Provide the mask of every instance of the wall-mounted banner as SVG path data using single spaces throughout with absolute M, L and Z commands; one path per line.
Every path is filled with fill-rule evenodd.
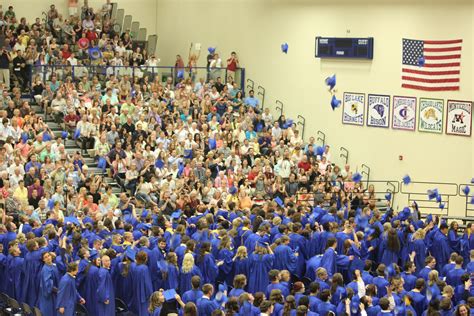
M 394 96 L 393 99 L 392 125 L 392 129 L 398 129 L 402 130 L 415 131 L 416 125 L 416 98 L 414 97 Z
M 385 95 L 368 94 L 367 111 L 367 126 L 388 128 L 389 126 L 390 99 L 390 96 Z
M 446 131 L 446 134 L 466 136 L 471 136 L 472 122 L 472 102 L 464 101 L 448 100 L 447 103 Z
M 348 92 L 344 92 L 343 101 L 342 122 L 345 124 L 349 124 L 362 126 L 364 125 L 365 103 L 365 94 Z
M 420 98 L 419 103 L 419 123 L 418 130 L 422 132 L 438 133 L 442 133 L 443 131 L 444 106 L 444 102 L 442 99 L 438 99 Z

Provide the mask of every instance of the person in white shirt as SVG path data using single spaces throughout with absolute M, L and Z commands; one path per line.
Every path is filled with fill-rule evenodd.
M 71 66 L 75 66 L 79 63 L 78 62 L 77 58 L 75 58 L 75 54 L 73 53 L 72 52 L 69 58 L 67 58 L 67 60 L 70 64 Z
M 275 122 L 273 127 L 272 130 L 272 135 L 273 139 L 278 140 L 276 141 L 280 140 L 280 139 L 282 135 L 282 130 L 279 125 L 278 122 Z
M 220 72 L 221 72 L 220 68 L 222 68 L 222 59 L 220 58 L 218 53 L 215 53 L 210 63 L 211 75 L 212 78 L 215 79 L 218 77 L 220 77 Z
M 288 157 L 288 153 L 284 153 L 284 158 L 278 162 L 278 173 L 283 179 L 284 180 L 288 179 L 291 172 L 292 164 Z

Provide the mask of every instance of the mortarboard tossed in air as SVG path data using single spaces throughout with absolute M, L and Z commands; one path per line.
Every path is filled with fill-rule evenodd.
M 340 106 L 341 105 L 341 101 L 337 99 L 337 98 L 334 94 L 331 99 L 331 106 L 333 110 L 334 110 Z
M 399 215 L 401 221 L 404 221 L 408 219 L 411 214 L 411 211 L 409 207 L 405 207 Z
M 66 224 L 71 223 L 77 225 L 81 226 L 80 225 L 80 224 L 79 220 L 75 217 L 71 217 L 73 216 L 69 217 L 65 217 L 64 219 L 64 223 Z
M 466 185 L 463 190 L 463 192 L 467 197 L 469 195 L 470 191 L 470 189 L 468 185 Z
M 360 173 L 356 172 L 352 177 L 352 180 L 357 183 L 359 183 L 362 179 L 362 175 Z
M 21 134 L 21 139 L 23 143 L 26 143 L 28 141 L 29 137 L 28 133 L 25 132 Z
M 470 203 L 473 204 L 474 204 L 474 196 L 472 197 L 471 198 Z
M 233 195 L 237 193 L 237 188 L 235 186 L 231 186 L 233 187 L 229 188 L 229 194 Z
M 74 140 L 77 140 L 81 135 L 81 133 L 80 128 L 76 128 L 75 132 L 74 133 L 74 137 L 73 135 Z
M 438 198 L 439 195 L 438 190 L 439 189 L 434 188 L 436 189 L 428 190 L 427 194 L 428 192 L 428 197 L 430 200 Z
M 289 46 L 288 47 L 288 43 L 285 43 L 281 44 L 281 51 L 286 54 L 287 54 Z
M 432 222 L 433 222 L 433 216 L 432 214 L 428 214 L 426 218 L 426 223 L 428 224 Z
M 425 60 L 424 56 L 420 56 L 422 57 L 419 57 L 418 62 L 418 66 L 423 67 L 425 64 Z
M 411 183 L 411 179 L 409 175 L 405 175 L 402 179 L 402 180 L 405 185 L 407 185 Z
M 171 214 L 170 218 L 173 220 L 174 219 L 178 219 L 180 218 L 182 214 L 182 210 L 179 209 L 177 210 Z
M 445 203 L 439 203 L 439 207 L 442 211 L 445 207 Z
M 68 136 L 68 132 L 66 131 L 62 131 L 61 136 L 62 139 L 66 139 Z
M 215 52 L 216 48 L 214 47 L 208 47 L 208 51 L 211 55 L 212 54 Z
M 385 194 L 385 198 L 387 201 L 391 201 L 392 197 L 392 195 L 389 191 L 389 193 Z
M 273 200 L 281 207 L 284 208 L 284 203 L 282 199 L 278 196 Z
M 325 81 L 326 85 L 329 86 L 329 91 L 332 91 L 336 85 L 336 74 L 334 74 L 331 76 L 326 78 Z
M 316 149 L 316 155 L 318 156 L 322 156 L 324 154 L 325 150 L 326 149 L 322 146 L 317 146 Z

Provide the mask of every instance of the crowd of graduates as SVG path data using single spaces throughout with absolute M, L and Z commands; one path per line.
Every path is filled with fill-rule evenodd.
M 78 305 L 84 306 L 90 315 L 115 315 L 119 307 L 133 315 L 240 316 L 410 315 L 421 316 L 470 315 L 474 310 L 474 224 L 470 223 L 461 231 L 455 221 L 447 223 L 436 216 L 423 217 L 416 203 L 398 212 L 391 208 L 389 198 L 382 210 L 373 186 L 364 186 L 358 173 L 353 173 L 349 165 L 338 166 L 332 158 L 330 146 L 318 144 L 313 137 L 303 141 L 295 124 L 283 115 L 275 119 L 268 108 L 263 109 L 251 90 L 245 95 L 231 79 L 212 76 L 197 80 L 192 73 L 162 81 L 112 73 L 103 78 L 88 75 L 62 80 L 53 71 L 46 82 L 40 79 L 32 85 L 34 101 L 46 108 L 46 118 L 53 118 L 65 128 L 60 137 L 55 136 L 44 121 L 21 96 L 22 89 L 1 85 L 0 166 L 0 292 L 40 310 L 44 316 L 73 315 Z M 100 175 L 92 174 L 82 155 L 86 151 L 99 163 Z M 82 146 L 82 152 L 68 153 L 63 145 L 66 139 L 72 139 Z M 24 34 L 24 22 L 20 32 L 14 26 L 8 34 L 15 42 Z M 117 196 L 105 177 L 113 179 L 122 190 Z

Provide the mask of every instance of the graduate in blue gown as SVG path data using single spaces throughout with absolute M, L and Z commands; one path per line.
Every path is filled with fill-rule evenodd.
M 401 277 L 402 277 L 404 281 L 404 285 L 403 286 L 406 291 L 411 291 L 415 286 L 415 285 L 417 278 L 414 273 L 415 273 L 416 269 L 414 262 L 408 261 L 405 265 L 405 267 L 404 272 L 401 273 Z
M 166 290 L 173 289 L 177 289 L 179 285 L 179 271 L 177 263 L 177 255 L 173 252 L 168 253 L 165 261 L 161 261 L 158 265 L 158 271 L 161 275 L 163 280 L 163 287 L 162 289 Z
M 136 252 L 130 247 L 125 250 L 124 255 L 122 262 L 118 263 L 114 278 L 116 281 L 115 287 L 116 293 L 116 297 L 120 299 L 130 308 L 132 303 L 132 294 L 133 294 L 130 290 L 132 287 L 132 276 L 131 271 L 136 263 L 134 263 Z
M 84 273 L 84 279 L 83 283 L 84 293 L 84 298 L 86 301 L 86 307 L 88 311 L 89 315 L 93 316 L 98 315 L 98 299 L 96 294 L 99 283 L 99 275 L 100 259 L 96 250 L 90 250 L 90 261 L 89 265 L 85 268 Z
M 249 260 L 247 250 L 245 246 L 239 246 L 237 250 L 236 254 L 233 259 L 233 276 L 235 276 L 239 274 L 242 274 L 248 276 L 249 274 Z
M 383 251 L 380 263 L 381 262 L 387 266 L 393 263 L 398 264 L 399 258 L 399 254 L 401 249 L 400 242 L 397 232 L 394 228 L 388 229 L 387 237 L 382 239 L 381 248 Z
M 431 246 L 430 251 L 432 255 L 436 260 L 436 269 L 439 271 L 444 265 L 448 263 L 450 255 L 452 251 L 451 246 L 450 248 L 448 237 L 446 236 L 448 231 L 448 225 L 444 222 L 440 224 L 440 228 L 434 233 L 433 238 L 433 243 Z
M 217 280 L 222 283 L 225 282 L 228 284 L 232 284 L 234 277 L 233 269 L 234 265 L 233 259 L 234 255 L 231 238 L 225 235 L 221 240 L 219 246 L 217 260 L 223 263 L 219 267 L 219 271 Z
M 37 306 L 39 287 L 39 277 L 42 266 L 42 254 L 44 251 L 39 249 L 38 244 L 35 239 L 32 239 L 27 241 L 26 247 L 27 245 L 28 252 L 25 256 L 25 259 L 23 267 L 23 279 L 22 284 L 23 288 L 22 297 L 22 301 L 26 303 L 31 306 Z
M 5 292 L 8 275 L 6 272 L 7 272 L 7 257 L 4 253 L 3 255 L 3 245 L 4 244 L 0 243 L 0 292 Z
M 85 300 L 80 295 L 76 288 L 75 275 L 76 277 L 78 270 L 78 264 L 74 262 L 69 264 L 67 268 L 67 272 L 61 279 L 59 283 L 58 292 L 56 303 L 56 308 L 58 312 L 58 315 L 70 316 L 74 316 L 75 307 L 76 303 L 85 304 Z
M 203 293 L 200 289 L 201 287 L 201 281 L 200 277 L 196 275 L 192 277 L 191 281 L 192 289 L 187 291 L 182 295 L 182 299 L 184 303 L 192 302 L 196 304 L 198 300 L 202 297 Z
M 198 315 L 201 316 L 211 316 L 215 310 L 219 309 L 219 303 L 212 299 L 214 292 L 214 287 L 210 284 L 206 284 L 202 286 L 203 296 L 198 300 L 196 305 L 198 310 Z
M 78 264 L 78 272 L 76 278 L 76 285 L 77 289 L 82 297 L 85 297 L 86 293 L 85 292 L 85 284 L 86 268 L 91 265 L 90 264 L 89 257 L 90 259 L 90 253 L 88 249 L 84 248 L 80 248 L 77 253 L 77 254 L 80 259 L 80 260 Z
M 202 275 L 200 270 L 194 263 L 194 257 L 191 253 L 187 253 L 184 257 L 182 266 L 180 271 L 179 280 L 179 286 L 178 288 L 181 295 L 188 291 L 192 288 L 191 284 L 191 280 L 193 276 L 199 276 L 202 282 Z
M 101 259 L 102 266 L 99 270 L 98 277 L 99 275 L 99 281 L 96 293 L 98 304 L 97 309 L 98 315 L 103 316 L 115 316 L 115 291 L 113 283 L 110 268 L 111 270 L 111 261 L 108 256 L 104 255 Z
M 21 292 L 23 287 L 22 280 L 23 270 L 24 258 L 21 257 L 21 251 L 17 244 L 9 249 L 9 254 L 7 258 L 7 271 L 6 292 L 10 297 L 14 298 L 18 301 L 22 300 L 21 299 Z
M 222 261 L 216 263 L 215 257 L 211 254 L 211 244 L 208 242 L 204 242 L 201 246 L 200 251 L 200 255 L 197 259 L 197 264 L 202 274 L 203 279 L 202 280 L 203 283 L 209 283 L 214 284 L 218 274 L 219 265 L 223 263 Z
M 131 311 L 140 316 L 148 316 L 148 301 L 150 296 L 153 292 L 152 282 L 151 282 L 149 270 L 147 264 L 147 256 L 145 252 L 141 251 L 137 253 L 135 258 L 136 264 L 131 270 L 132 284 L 132 298 Z
M 327 248 L 321 260 L 321 267 L 325 268 L 329 276 L 331 276 L 338 271 L 338 268 L 342 268 L 346 269 L 349 267 L 350 261 L 354 258 L 351 256 L 341 255 L 337 254 L 335 250 L 337 246 L 337 241 L 335 237 L 330 237 L 327 241 Z
M 47 315 L 56 316 L 56 296 L 58 291 L 59 281 L 59 273 L 57 267 L 51 262 L 53 261 L 51 253 L 46 252 L 42 254 L 42 259 L 44 263 L 40 273 L 40 280 L 38 306 L 41 311 L 42 315 Z
M 250 272 L 248 278 L 249 282 L 248 287 L 248 291 L 251 293 L 261 292 L 265 292 L 266 288 L 269 283 L 269 279 L 268 274 L 272 268 L 274 261 L 274 255 L 271 249 L 268 244 L 263 244 L 260 242 L 256 244 L 255 252 L 251 254 L 249 258 L 250 262 Z
M 425 296 L 421 293 L 425 287 L 425 281 L 422 279 L 418 279 L 416 282 L 415 289 L 414 289 L 406 294 L 410 297 L 412 301 L 412 305 L 418 315 L 422 315 L 423 311 L 427 308 L 427 301 Z
M 275 256 L 273 268 L 279 270 L 288 270 L 292 274 L 296 274 L 297 262 L 298 258 L 297 253 L 295 253 L 289 245 L 290 243 L 290 238 L 287 236 L 283 236 L 280 238 L 281 244 L 277 246 L 274 250 L 274 256 Z

